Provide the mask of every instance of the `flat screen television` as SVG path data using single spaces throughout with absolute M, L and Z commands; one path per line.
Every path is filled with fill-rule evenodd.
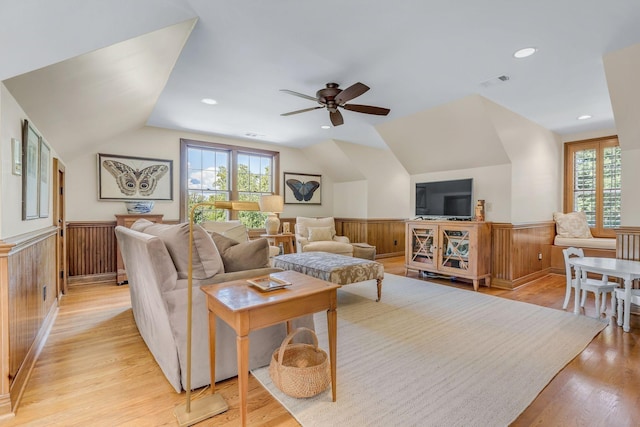
M 469 219 L 473 217 L 473 210 L 472 197 L 473 183 L 472 178 L 464 179 L 432 182 L 416 183 L 416 216 L 427 217 L 438 217 L 462 219 Z

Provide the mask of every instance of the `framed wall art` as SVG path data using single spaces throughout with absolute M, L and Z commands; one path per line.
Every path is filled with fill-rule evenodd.
M 99 200 L 173 200 L 173 161 L 160 159 L 103 154 L 98 154 L 98 187 Z
M 40 172 L 39 163 L 40 137 L 31 123 L 25 120 L 23 124 L 23 132 L 22 157 L 23 161 L 22 182 L 22 216 L 23 220 L 35 219 L 39 217 L 39 170 Z
M 12 173 L 15 175 L 22 175 L 22 149 L 21 142 L 17 139 L 13 138 L 11 139 L 12 147 Z
M 50 183 L 51 160 L 50 149 L 44 139 L 40 138 L 39 170 L 39 218 L 45 218 L 49 216 L 49 205 Z
M 317 175 L 298 173 L 284 172 L 284 204 L 296 204 L 319 205 L 321 204 L 322 183 L 321 179 L 321 175 Z

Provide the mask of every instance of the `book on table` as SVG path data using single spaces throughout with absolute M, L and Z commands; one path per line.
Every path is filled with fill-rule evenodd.
M 246 280 L 248 283 L 254 286 L 263 291 L 271 291 L 284 288 L 291 285 L 292 283 L 276 277 L 272 275 L 266 275 Z

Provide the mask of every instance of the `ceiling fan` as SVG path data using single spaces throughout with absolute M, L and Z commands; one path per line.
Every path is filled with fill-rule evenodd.
M 338 108 L 343 108 L 347 110 L 368 114 L 381 115 L 386 116 L 390 111 L 390 109 L 372 106 L 355 104 L 347 104 L 345 103 L 363 94 L 371 88 L 362 83 L 358 82 L 343 90 L 339 88 L 339 84 L 335 83 L 327 83 L 325 88 L 318 90 L 315 98 L 311 96 L 285 89 L 280 91 L 296 96 L 315 101 L 320 104 L 320 106 L 303 109 L 281 114 L 281 116 L 287 116 L 323 108 L 326 108 L 329 112 L 331 122 L 334 126 L 338 126 L 344 123 L 343 117 Z

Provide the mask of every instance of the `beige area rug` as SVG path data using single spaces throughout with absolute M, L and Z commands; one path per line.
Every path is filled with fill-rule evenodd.
M 332 402 L 330 389 L 313 398 L 297 399 L 284 395 L 271 382 L 267 367 L 252 372 L 303 426 L 506 426 L 516 418 L 563 367 L 584 349 L 607 324 L 599 320 L 566 312 L 389 274 L 385 274 L 381 303 L 375 303 L 375 283 L 370 281 L 346 286 L 338 290 L 338 341 L 337 402 Z M 326 314 L 318 312 L 315 316 L 316 330 L 321 347 L 327 351 Z

